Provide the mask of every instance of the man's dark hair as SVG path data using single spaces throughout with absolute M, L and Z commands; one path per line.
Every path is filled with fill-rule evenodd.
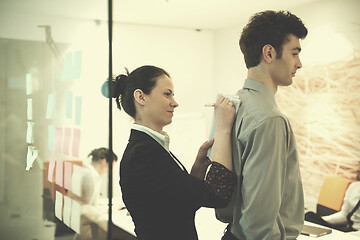
M 243 29 L 239 42 L 240 48 L 244 55 L 245 62 L 247 68 L 255 67 L 260 63 L 263 46 L 269 44 L 274 47 L 277 54 L 277 58 L 281 58 L 282 54 L 282 47 L 288 40 L 288 35 L 292 34 L 300 39 L 304 39 L 307 35 L 308 32 L 302 21 L 295 15 L 287 11 L 280 11 L 276 12 L 271 10 L 257 13 L 251 17 L 249 22 Z

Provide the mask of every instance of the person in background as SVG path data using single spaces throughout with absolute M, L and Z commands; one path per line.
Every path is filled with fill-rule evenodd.
M 237 176 L 237 183 L 230 204 L 225 208 L 216 210 L 216 215 L 219 220 L 228 224 L 223 240 L 239 239 L 244 240 L 275 240 L 296 239 L 302 230 L 304 219 L 304 197 L 295 137 L 288 119 L 278 109 L 275 98 L 278 87 L 291 85 L 296 73 L 302 66 L 299 56 L 301 49 L 299 39 L 305 38 L 307 34 L 307 29 L 299 18 L 290 12 L 278 11 L 264 11 L 255 14 L 244 28 L 239 41 L 248 72 L 243 88 L 237 92 L 242 102 L 237 114 L 232 134 L 233 144 L 232 156 L 234 169 Z
M 124 202 L 135 224 L 135 232 L 139 240 L 194 240 L 198 239 L 194 221 L 195 213 L 200 207 L 225 207 L 228 203 L 236 182 L 231 163 L 231 130 L 235 115 L 235 107 L 229 99 L 220 97 L 215 104 L 215 117 L 216 127 L 214 140 L 205 142 L 200 148 L 194 164 L 189 174 L 183 165 L 171 152 L 169 148 L 169 136 L 163 131 L 164 127 L 172 122 L 174 110 L 178 105 L 174 98 L 174 86 L 169 74 L 163 69 L 153 66 L 142 66 L 129 73 L 120 75 L 116 77 L 112 94 L 119 109 L 123 108 L 134 120 L 128 144 L 124 152 L 120 165 L 120 185 Z M 213 145 L 214 150 L 213 163 L 206 157 L 207 151 Z M 209 171 L 206 176 L 207 168 L 211 164 Z M 192 96 L 195 102 L 196 96 Z M 186 152 L 186 142 L 184 147 Z
M 108 148 L 101 147 L 93 150 L 89 153 L 88 157 L 91 157 L 91 163 L 87 165 L 84 165 L 84 172 L 82 178 L 82 191 L 81 202 L 84 204 L 96 205 L 97 201 L 100 196 L 101 189 L 102 183 L 102 175 L 107 174 L 109 169 L 109 157 L 113 158 L 113 163 L 117 162 L 118 156 L 114 153 L 110 153 Z
M 310 211 L 305 214 L 305 220 L 316 223 L 321 225 L 339 230 L 345 232 L 360 231 L 360 170 L 357 173 L 357 181 L 351 183 L 346 191 L 342 206 L 340 211 L 327 216 L 321 216 L 315 213 Z

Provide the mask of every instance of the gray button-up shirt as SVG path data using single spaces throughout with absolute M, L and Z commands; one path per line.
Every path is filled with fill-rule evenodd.
M 302 228 L 304 220 L 304 198 L 295 138 L 288 119 L 278 110 L 273 93 L 264 85 L 257 81 L 246 79 L 242 90 L 238 94 L 242 102 L 237 114 L 233 130 L 232 153 L 234 170 L 237 176 L 237 183 L 230 204 L 225 208 L 216 210 L 217 219 L 232 225 L 231 232 L 241 240 L 275 240 L 296 239 Z

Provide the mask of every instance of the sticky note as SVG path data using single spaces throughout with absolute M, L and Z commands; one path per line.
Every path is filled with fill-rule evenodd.
M 82 56 L 82 52 L 80 51 L 76 51 L 74 54 L 74 63 L 72 71 L 72 78 L 75 79 L 79 79 L 81 75 Z
M 54 150 L 55 148 L 55 127 L 53 125 L 49 125 L 48 128 L 48 149 L 50 150 Z
M 73 139 L 72 152 L 72 156 L 77 157 L 79 157 L 79 152 L 80 136 L 80 129 L 73 129 Z
M 60 192 L 56 191 L 55 200 L 55 215 L 58 219 L 62 221 L 62 217 L 63 201 L 63 196 Z
M 61 128 L 56 128 L 56 132 L 55 145 L 55 152 L 57 153 L 61 153 L 62 140 L 63 134 L 63 129 Z
M 70 227 L 71 211 L 71 205 L 72 201 L 70 197 L 64 196 L 64 200 L 63 215 L 63 221 L 66 225 Z
M 27 99 L 27 116 L 28 120 L 32 120 L 33 113 L 32 104 L 32 99 Z
M 72 180 L 72 192 L 78 196 L 80 197 L 83 195 L 81 194 L 82 188 L 82 183 L 83 169 L 82 167 L 77 165 L 73 165 Z
M 54 176 L 53 177 L 55 166 L 55 164 L 56 160 L 52 157 L 49 158 L 48 174 L 48 180 L 49 182 L 53 182 Z
M 81 210 L 81 206 L 77 201 L 73 200 L 72 203 L 71 218 L 71 222 L 70 226 L 76 233 L 80 234 L 80 224 Z
M 33 130 L 34 122 L 27 122 L 27 134 L 26 141 L 27 143 L 32 144 L 34 142 L 33 135 Z
M 54 94 L 48 94 L 47 107 L 46 115 L 46 119 L 51 119 L 53 118 L 54 102 Z
M 31 94 L 33 93 L 32 82 L 32 74 L 26 74 L 26 91 L 27 95 Z
M 26 170 L 29 171 L 32 166 L 33 162 L 34 162 L 38 155 L 38 150 L 36 150 L 34 146 L 28 146 L 27 158 L 26 165 Z
M 66 54 L 65 59 L 64 65 L 60 79 L 62 81 L 67 81 L 72 80 L 72 52 L 70 52 Z
M 64 188 L 65 188 L 69 190 L 71 190 L 72 184 L 71 186 L 72 182 L 72 165 L 74 165 L 70 162 L 64 162 Z
M 63 153 L 67 155 L 69 155 L 69 151 L 71 138 L 71 129 L 69 128 L 65 128 L 63 142 Z
M 65 104 L 66 118 L 71 119 L 72 117 L 72 91 L 66 91 L 65 94 Z
M 55 179 L 56 184 L 62 187 L 63 185 L 63 161 L 61 160 L 56 160 L 56 175 L 55 177 L 56 181 Z
M 76 125 L 80 125 L 81 123 L 81 119 L 82 103 L 82 97 L 80 96 L 76 96 L 75 99 L 75 123 Z
M 80 78 L 81 73 L 82 59 L 82 52 L 80 51 L 76 51 L 75 53 L 71 52 L 67 53 L 65 57 L 65 61 L 63 69 L 60 80 L 63 81 L 69 81 Z

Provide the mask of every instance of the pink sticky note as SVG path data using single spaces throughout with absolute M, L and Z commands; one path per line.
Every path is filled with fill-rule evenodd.
M 72 184 L 71 186 L 72 180 L 72 163 L 70 162 L 64 162 L 64 188 L 68 189 L 69 190 L 73 189 L 71 188 Z
M 71 138 L 71 129 L 69 128 L 65 128 L 64 134 L 63 149 L 63 153 L 67 155 L 69 155 L 70 142 Z
M 73 129 L 73 140 L 72 151 L 72 155 L 75 157 L 79 157 L 79 151 L 80 135 L 80 129 Z
M 56 128 L 56 132 L 55 147 L 55 152 L 57 153 L 61 153 L 62 137 L 63 133 L 63 129 L 61 128 Z
M 62 187 L 63 185 L 63 161 L 61 160 L 56 160 L 56 184 Z
M 52 157 L 51 156 L 49 160 L 48 173 L 48 181 L 51 182 L 53 181 L 53 175 L 55 167 L 55 159 Z

